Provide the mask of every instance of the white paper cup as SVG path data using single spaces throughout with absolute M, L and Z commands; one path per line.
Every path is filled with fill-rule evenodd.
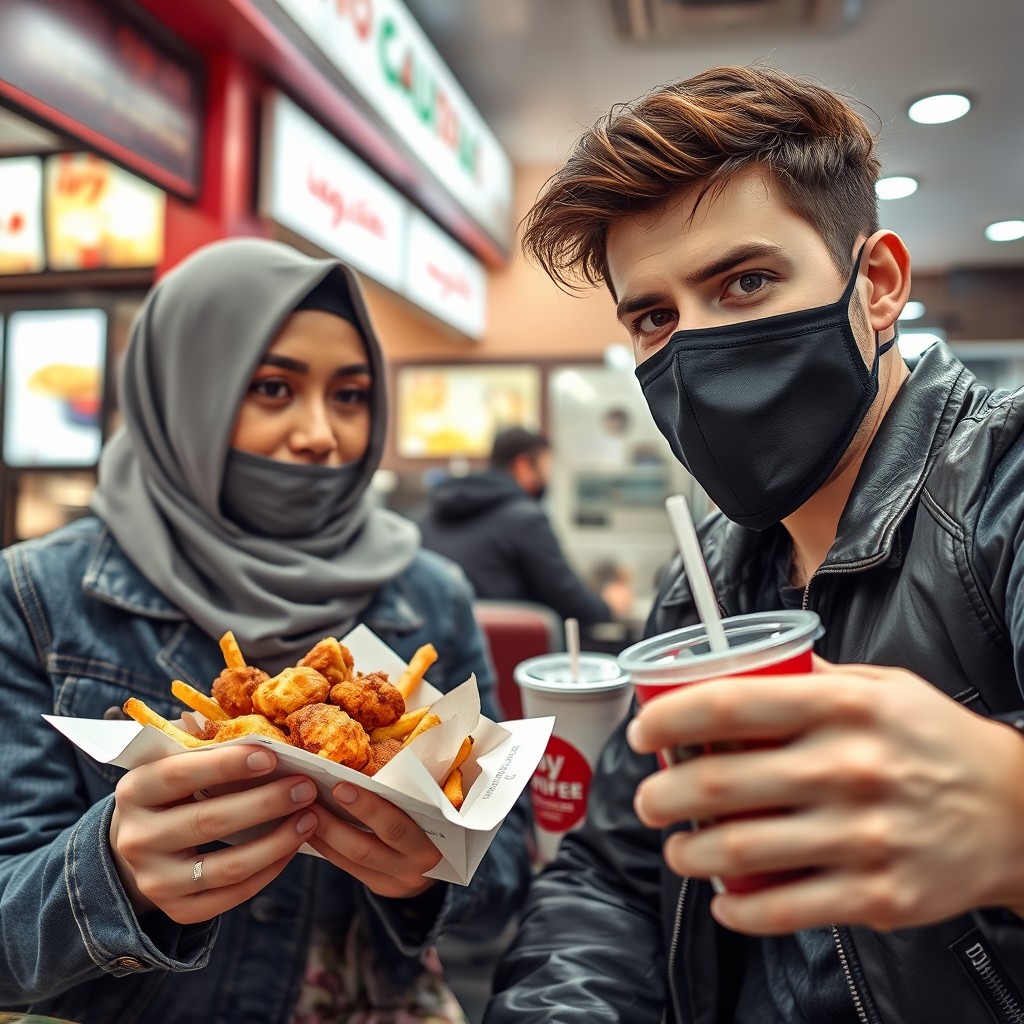
M 526 660 L 517 666 L 514 677 L 520 689 L 525 717 L 555 716 L 554 728 L 545 753 L 531 780 L 531 792 L 540 860 L 543 864 L 553 859 L 563 835 L 582 824 L 595 763 L 606 740 L 628 711 L 633 693 L 630 678 L 620 669 L 613 655 L 581 652 L 578 681 L 572 680 L 568 653 L 546 654 Z

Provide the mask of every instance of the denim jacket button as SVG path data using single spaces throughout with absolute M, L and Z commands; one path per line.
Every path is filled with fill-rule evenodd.
M 113 706 L 106 709 L 102 716 L 104 720 L 128 720 L 129 716 L 118 706 Z
M 145 967 L 140 961 L 133 957 L 125 956 L 117 959 L 116 963 L 121 968 L 129 970 L 141 970 Z
M 250 905 L 250 912 L 252 917 L 256 920 L 264 923 L 271 922 L 275 916 L 274 912 L 275 908 L 274 902 L 268 898 L 257 898 L 252 901 Z

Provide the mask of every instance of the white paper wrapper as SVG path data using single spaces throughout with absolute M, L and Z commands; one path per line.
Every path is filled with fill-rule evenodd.
M 443 696 L 425 680 L 407 700 L 409 709 L 430 705 L 443 723 L 421 735 L 372 777 L 273 739 L 252 735 L 227 742 L 236 744 L 263 745 L 273 749 L 279 762 L 271 778 L 300 773 L 307 776 L 318 786 L 320 803 L 340 817 L 346 817 L 343 807 L 333 798 L 332 789 L 341 780 L 384 797 L 407 813 L 428 835 L 443 857 L 428 875 L 439 880 L 468 884 L 500 825 L 531 778 L 546 746 L 555 719 L 539 718 L 497 724 L 481 715 L 475 676 Z M 190 753 L 160 730 L 133 722 L 79 719 L 47 715 L 43 717 L 87 754 L 99 762 L 130 769 L 173 754 Z M 365 626 L 359 626 L 340 641 L 351 650 L 358 671 L 385 671 L 396 681 L 407 665 Z M 475 737 L 472 752 L 462 767 L 465 796 L 463 807 L 457 812 L 441 791 L 439 783 L 466 734 Z M 307 844 L 300 852 L 317 855 Z M 247 837 L 240 834 L 230 838 L 237 842 Z

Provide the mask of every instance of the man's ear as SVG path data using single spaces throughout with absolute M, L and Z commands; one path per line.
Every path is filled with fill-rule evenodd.
M 909 298 L 911 285 L 911 264 L 909 251 L 899 236 L 889 230 L 881 230 L 868 238 L 865 244 L 866 258 L 862 264 L 868 284 L 865 306 L 868 319 L 873 331 L 881 333 L 891 327 L 898 319 Z

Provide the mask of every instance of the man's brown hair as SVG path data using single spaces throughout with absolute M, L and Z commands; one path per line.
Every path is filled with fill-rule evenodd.
M 630 103 L 617 105 L 581 137 L 564 166 L 549 179 L 540 196 L 523 221 L 522 248 L 561 286 L 573 289 L 580 279 L 589 284 L 609 283 L 605 251 L 608 229 L 616 220 L 649 212 L 681 190 L 701 186 L 698 203 L 724 185 L 739 170 L 756 164 L 768 169 L 784 202 L 814 227 L 826 245 L 838 269 L 849 272 L 855 238 L 878 230 L 875 184 L 880 170 L 873 137 L 863 118 L 839 94 L 768 67 L 718 67 L 676 84 L 659 87 Z

